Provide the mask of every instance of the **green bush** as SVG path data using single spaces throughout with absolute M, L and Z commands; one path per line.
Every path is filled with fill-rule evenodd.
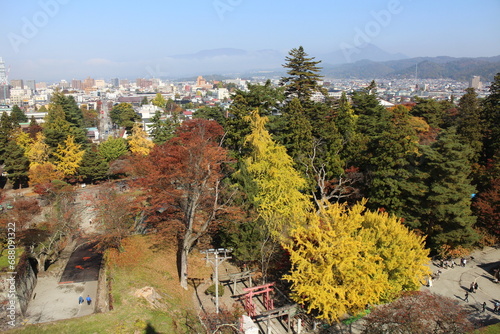
M 213 284 L 206 289 L 205 294 L 208 295 L 215 296 L 215 284 Z M 219 283 L 218 293 L 219 297 L 222 297 L 224 293 L 224 286 L 220 284 Z

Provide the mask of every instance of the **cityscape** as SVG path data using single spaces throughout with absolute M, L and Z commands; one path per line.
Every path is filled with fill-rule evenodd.
M 33 79 L 9 79 L 9 67 L 0 57 L 0 111 L 9 113 L 14 105 L 19 106 L 30 120 L 32 116 L 37 122 L 42 123 L 46 115 L 37 111 L 43 106 L 48 107 L 51 95 L 57 90 L 74 97 L 79 106 L 95 110 L 103 108 L 111 108 L 116 104 L 124 102 L 131 103 L 143 120 L 143 124 L 148 131 L 151 117 L 161 108 L 142 104 L 144 97 L 151 101 L 158 92 L 167 100 L 171 100 L 186 107 L 182 115 L 187 119 L 191 118 L 197 107 L 218 105 L 225 109 L 229 109 L 235 90 L 247 91 L 247 84 L 264 85 L 268 79 L 274 87 L 279 87 L 281 78 L 276 76 L 268 77 L 262 75 L 245 78 L 228 78 L 208 80 L 201 76 L 187 80 L 178 81 L 155 78 L 144 78 L 130 79 L 113 78 L 108 80 L 91 78 L 64 80 L 57 82 L 38 82 Z M 437 101 L 458 101 L 465 92 L 465 88 L 474 88 L 481 99 L 487 96 L 490 82 L 481 82 L 481 76 L 472 76 L 468 82 L 461 82 L 450 79 L 420 79 L 416 76 L 411 79 L 375 79 L 377 86 L 377 95 L 381 103 L 386 107 L 413 102 L 415 98 L 433 99 Z M 371 80 L 355 79 L 339 79 L 323 77 L 319 84 L 328 91 L 328 97 L 339 99 L 343 93 L 349 94 L 367 87 Z M 105 140 L 108 136 L 103 126 L 99 131 L 93 132 L 98 140 Z M 324 95 L 318 93 L 311 99 L 324 102 Z

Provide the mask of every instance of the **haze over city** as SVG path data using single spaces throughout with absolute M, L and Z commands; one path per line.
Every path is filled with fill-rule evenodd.
M 324 62 L 353 62 L 351 57 L 366 45 L 374 45 L 397 58 L 423 56 L 487 57 L 500 55 L 500 22 L 497 18 L 500 13 L 500 1 L 488 0 L 479 2 L 390 0 L 378 1 L 272 1 L 218 0 L 196 1 L 127 1 L 115 2 L 55 0 L 41 0 L 30 2 L 3 1 L 0 25 L 0 55 L 10 69 L 10 78 L 35 79 L 39 81 L 54 81 L 91 76 L 106 79 L 113 77 L 175 77 L 199 74 L 222 73 L 280 69 L 288 50 L 302 45 L 309 54 Z

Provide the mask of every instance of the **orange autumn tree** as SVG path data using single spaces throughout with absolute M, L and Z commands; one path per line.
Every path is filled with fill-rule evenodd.
M 201 119 L 185 121 L 178 129 L 175 137 L 163 144 L 154 147 L 149 156 L 147 167 L 147 172 L 142 179 L 142 183 L 148 193 L 150 202 L 154 211 L 163 218 L 160 224 L 167 225 L 177 230 L 179 259 L 178 263 L 180 283 L 183 288 L 187 290 L 188 266 L 188 256 L 195 244 L 217 220 L 218 215 L 223 212 L 224 206 L 221 202 L 221 181 L 225 176 L 222 169 L 223 163 L 229 160 L 227 151 L 220 146 L 223 129 L 217 122 Z

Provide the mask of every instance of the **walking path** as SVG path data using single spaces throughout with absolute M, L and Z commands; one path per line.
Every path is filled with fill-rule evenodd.
M 495 283 L 492 270 L 500 266 L 500 249 L 492 247 L 487 247 L 474 252 L 468 257 L 465 267 L 460 266 L 460 259 L 454 261 L 459 264 L 453 268 L 444 269 L 431 264 L 431 272 L 443 271 L 440 275 L 439 279 L 433 281 L 432 287 L 424 287 L 423 290 L 427 290 L 459 301 L 459 304 L 468 307 L 473 313 L 474 318 L 480 321 L 484 326 L 500 322 L 500 315 L 493 313 L 494 302 L 500 302 L 500 283 Z M 469 292 L 468 302 L 465 301 L 465 295 L 473 282 L 477 282 L 478 286 L 477 291 L 473 293 Z M 482 313 L 482 304 L 486 301 L 486 311 Z
M 65 319 L 87 315 L 94 313 L 94 307 L 96 298 L 97 286 L 97 281 L 89 281 L 80 283 L 60 284 L 59 282 L 67 261 L 71 254 L 72 247 L 69 247 L 62 253 L 60 261 L 54 264 L 45 272 L 40 272 L 38 276 L 37 284 L 33 292 L 33 296 L 23 321 L 24 324 L 30 324 L 41 323 Z M 86 298 L 89 294 L 92 300 L 91 306 L 86 303 L 80 304 L 78 302 L 79 295 Z
M 95 303 L 97 295 L 98 275 L 99 268 L 89 268 L 85 263 L 80 264 L 83 269 L 89 272 L 89 275 L 80 276 L 71 275 L 71 268 L 65 271 L 66 266 L 75 248 L 75 243 L 67 246 L 56 263 L 52 264 L 47 271 L 38 273 L 37 282 L 32 299 L 29 304 L 23 322 L 25 324 L 30 324 L 41 323 L 83 316 L 92 314 L 95 310 Z M 91 197 L 96 190 L 87 188 L 85 189 L 79 189 L 75 204 L 80 206 L 81 210 L 80 217 L 80 228 L 83 233 L 94 233 L 94 226 L 90 224 L 90 220 L 93 216 L 93 212 L 91 206 Z M 89 306 L 86 301 L 82 304 L 77 303 L 80 295 L 84 298 L 90 296 L 92 301 Z M 60 280 L 66 276 L 71 278 L 70 282 L 66 283 L 60 283 Z M 82 282 L 82 279 L 75 279 L 74 277 L 81 278 L 81 276 L 89 281 Z M 92 266 L 100 265 L 94 261 L 88 261 L 93 262 Z M 83 242 L 80 238 L 77 242 Z M 63 276 L 63 272 L 67 274 Z
M 467 258 L 467 264 L 463 267 L 459 265 L 452 268 L 444 269 L 433 264 L 430 265 L 431 271 L 434 273 L 441 269 L 440 279 L 434 280 L 431 287 L 424 286 L 421 290 L 429 290 L 434 293 L 448 297 L 458 301 L 459 304 L 468 308 L 472 313 L 474 319 L 478 321 L 482 327 L 500 322 L 500 314 L 493 313 L 494 302 L 500 302 L 500 283 L 495 283 L 492 273 L 492 269 L 500 267 L 500 249 L 492 247 L 487 247 L 483 249 L 475 251 Z M 198 295 L 195 302 L 205 311 L 210 312 L 215 312 L 214 300 L 204 294 L 205 289 L 212 283 L 208 281 L 197 287 Z M 231 309 L 236 301 L 231 296 L 231 290 L 226 284 L 224 296 L 220 298 L 219 302 L 222 308 Z M 468 302 L 465 301 L 465 294 L 472 282 L 478 282 L 478 288 L 476 292 L 469 294 Z M 362 321 L 358 321 L 351 326 L 350 330 L 354 333 L 359 333 L 362 329 Z M 234 272 L 238 272 L 237 268 L 233 267 L 229 264 L 224 263 L 220 271 Z M 239 282 L 237 289 L 238 293 L 244 286 Z M 482 304 L 486 301 L 486 310 L 482 313 Z M 456 259 L 454 263 L 460 263 L 460 259 Z M 225 275 L 221 275 L 221 280 L 223 280 Z

